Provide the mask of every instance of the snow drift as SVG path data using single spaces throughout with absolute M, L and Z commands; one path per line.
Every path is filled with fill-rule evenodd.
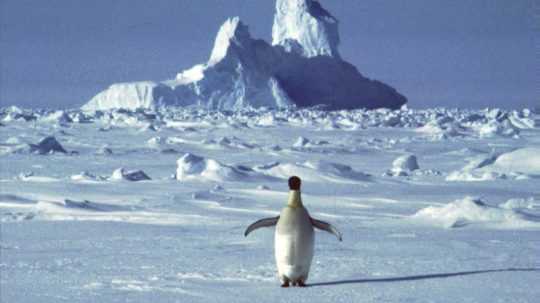
M 535 175 L 540 176 L 540 148 L 536 147 L 527 147 L 519 149 L 506 153 L 500 155 L 496 159 L 488 168 L 492 170 L 503 172 L 517 172 L 531 175 Z
M 447 181 L 488 181 L 498 179 L 526 179 L 531 177 L 536 178 L 540 177 L 540 148 L 536 147 L 525 147 L 509 152 L 472 159 L 469 164 L 460 170 L 452 172 L 446 178 Z
M 291 176 L 296 175 L 308 182 L 321 182 L 325 183 L 329 181 L 343 183 L 371 182 L 372 178 L 370 175 L 354 170 L 350 166 L 338 163 L 323 161 L 307 161 L 303 163 L 281 163 L 277 162 L 256 166 L 252 169 L 265 175 L 281 179 L 287 179 Z
M 398 108 L 408 101 L 394 89 L 386 84 L 366 78 L 352 65 L 342 60 L 338 51 L 339 40 L 338 21 L 315 0 L 277 0 L 273 29 L 272 45 L 262 40 L 252 38 L 246 25 L 242 23 L 238 17 L 228 19 L 221 27 L 216 37 L 213 49 L 209 59 L 206 63 L 200 64 L 178 74 L 175 79 L 158 82 L 150 81 L 114 84 L 94 97 L 81 108 L 85 110 L 103 110 L 115 108 L 134 109 L 167 106 L 199 106 L 210 109 L 233 110 L 248 107 L 264 107 L 279 108 L 294 105 L 303 107 L 324 104 L 330 109 L 355 108 L 377 108 L 381 107 Z
M 517 212 L 512 209 L 496 207 L 487 205 L 483 200 L 467 197 L 442 206 L 430 206 L 420 210 L 412 216 L 415 219 L 428 222 L 448 228 L 458 228 L 473 224 L 485 224 L 499 228 L 531 227 L 540 228 L 540 223 L 535 216 L 524 213 Z
M 191 180 L 203 179 L 215 181 L 237 180 L 248 178 L 248 175 L 234 167 L 219 162 L 213 159 L 208 159 L 189 153 L 185 153 L 177 162 L 176 179 L 181 181 L 193 179 Z

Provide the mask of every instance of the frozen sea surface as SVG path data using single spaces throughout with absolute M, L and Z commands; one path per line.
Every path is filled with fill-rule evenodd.
M 252 111 L 219 113 L 194 110 L 131 112 L 27 111 L 11 108 L 0 110 L 0 302 L 418 302 L 535 302 L 540 296 L 540 142 L 539 116 L 529 111 L 466 111 L 439 109 L 426 110 L 325 112 L 316 110 Z M 277 215 L 288 199 L 286 179 L 293 173 L 303 178 L 303 201 L 313 217 L 334 223 L 343 234 L 343 243 L 328 234 L 317 232 L 314 259 L 307 288 L 280 289 L 273 257 L 273 229 L 261 229 L 244 238 L 244 228 L 257 219 Z

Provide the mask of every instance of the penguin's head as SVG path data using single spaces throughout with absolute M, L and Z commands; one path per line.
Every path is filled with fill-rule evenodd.
M 295 208 L 302 207 L 302 203 L 300 191 L 301 185 L 301 180 L 298 176 L 294 176 L 290 178 L 289 178 L 288 182 L 290 190 L 288 204 L 289 207 Z
M 300 178 L 296 176 L 293 176 L 289 178 L 288 182 L 290 190 L 292 190 L 299 191 L 301 187 L 301 180 Z

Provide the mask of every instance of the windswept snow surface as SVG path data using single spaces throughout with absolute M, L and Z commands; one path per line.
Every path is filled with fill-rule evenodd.
M 531 111 L 428 109 L 322 111 L 315 109 L 245 109 L 233 112 L 190 109 L 83 111 L 26 110 L 12 107 L 0 109 L 0 302 L 417 302 L 536 302 L 540 294 L 540 174 L 539 169 L 540 141 L 539 116 Z M 343 234 L 343 243 L 325 233 L 316 233 L 315 255 L 307 288 L 280 289 L 273 257 L 273 229 L 261 229 L 244 238 L 244 229 L 255 220 L 278 215 L 288 197 L 287 178 L 295 174 L 303 178 L 303 200 L 313 217 L 334 223 Z

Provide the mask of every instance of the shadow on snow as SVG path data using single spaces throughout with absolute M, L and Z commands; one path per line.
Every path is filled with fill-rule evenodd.
M 328 286 L 346 284 L 368 283 L 385 282 L 400 282 L 420 280 L 435 279 L 448 278 L 462 276 L 481 274 L 503 272 L 540 272 L 540 268 L 509 268 L 507 269 L 494 269 L 486 270 L 468 271 L 449 273 L 428 274 L 424 275 L 418 275 L 398 277 L 379 278 L 369 279 L 358 279 L 342 280 L 325 282 L 321 282 L 309 284 L 310 287 L 319 286 Z

